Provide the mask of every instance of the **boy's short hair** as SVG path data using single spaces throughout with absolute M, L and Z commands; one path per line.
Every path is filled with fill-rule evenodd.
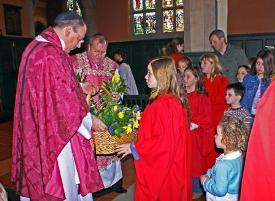
M 235 94 L 236 95 L 240 95 L 241 97 L 242 98 L 243 98 L 244 92 L 244 88 L 242 84 L 238 82 L 236 83 L 232 83 L 227 85 L 226 90 L 233 89 Z

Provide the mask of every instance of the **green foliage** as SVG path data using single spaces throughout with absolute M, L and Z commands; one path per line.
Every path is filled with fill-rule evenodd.
M 125 93 L 126 88 L 127 86 L 126 84 L 121 78 L 118 74 L 114 74 L 111 80 L 108 80 L 103 83 L 103 85 L 109 92 L 113 93 L 117 92 L 118 93 Z
M 121 94 L 125 92 L 126 86 L 125 82 L 121 79 L 119 75 L 115 74 L 112 79 L 104 82 L 100 89 L 100 106 L 96 107 L 95 101 L 89 101 L 89 104 L 93 113 L 96 115 L 106 124 L 111 135 L 120 136 L 123 132 L 129 133 L 133 131 L 138 128 L 140 117 L 140 110 L 138 106 L 136 106 L 133 108 L 126 107 L 118 103 L 113 99 L 112 94 L 117 93 Z

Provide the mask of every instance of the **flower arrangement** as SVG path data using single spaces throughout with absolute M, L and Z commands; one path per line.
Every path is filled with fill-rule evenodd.
M 139 126 L 139 121 L 141 117 L 141 112 L 140 107 L 136 105 L 132 108 L 126 107 L 120 104 L 114 99 L 114 95 L 120 94 L 125 92 L 126 85 L 123 81 L 118 74 L 114 74 L 111 80 L 105 81 L 100 88 L 99 93 L 100 104 L 96 104 L 91 97 L 87 96 L 87 101 L 91 108 L 92 112 L 96 115 L 107 125 L 109 133 L 114 136 L 120 137 L 123 133 L 127 133 L 127 134 L 131 133 L 136 130 Z

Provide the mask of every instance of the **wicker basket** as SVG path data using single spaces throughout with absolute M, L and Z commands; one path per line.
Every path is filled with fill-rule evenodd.
M 95 144 L 95 148 L 96 152 L 97 155 L 101 155 L 114 154 L 115 152 L 116 147 L 121 144 L 130 143 L 136 140 L 136 135 L 134 132 L 127 134 L 128 133 L 123 133 L 120 137 L 109 135 L 111 134 L 107 131 L 103 132 L 94 132 L 93 135 L 93 142 L 90 142 Z

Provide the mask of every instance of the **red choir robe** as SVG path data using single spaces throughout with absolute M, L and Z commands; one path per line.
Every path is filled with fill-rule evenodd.
M 173 53 L 170 55 L 174 61 L 177 67 L 179 59 L 183 57 L 184 55 L 181 53 Z
M 270 85 L 262 97 L 260 101 L 257 105 L 257 110 L 254 122 L 250 136 L 248 147 L 246 154 L 246 158 L 243 176 L 242 180 L 241 195 L 241 201 L 271 201 L 275 200 L 275 193 L 274 189 L 275 183 L 275 162 L 274 158 L 275 146 L 275 134 L 274 130 L 275 120 L 275 81 L 272 81 Z
M 15 106 L 13 132 L 12 161 L 12 174 L 11 179 L 16 185 L 16 189 L 17 193 L 34 201 L 41 201 L 64 200 L 65 196 L 57 160 L 58 156 L 66 144 L 70 141 L 80 182 L 79 189 L 79 194 L 84 195 L 102 189 L 103 185 L 96 164 L 95 157 L 91 150 L 89 141 L 80 135 L 77 131 L 88 111 L 87 105 L 81 91 L 81 89 L 75 78 L 68 54 L 62 50 L 60 39 L 52 28 L 49 28 L 40 34 L 48 42 L 40 42 L 33 40 L 28 46 L 23 54 L 19 70 Z
M 191 200 L 191 191 L 190 148 L 191 140 L 187 120 L 186 111 L 175 95 L 168 94 L 163 94 L 158 97 L 149 105 L 148 105 L 143 113 L 138 133 L 138 139 L 135 145 L 136 150 L 139 156 L 139 160 L 135 160 L 136 175 L 135 182 L 135 201 L 165 201 L 169 200 L 178 201 L 187 201 Z
M 225 100 L 226 92 L 226 88 L 229 82 L 227 78 L 223 75 L 219 75 L 212 79 L 208 79 L 204 76 L 204 84 L 206 89 L 208 93 L 208 97 L 210 98 L 211 108 L 212 120 L 215 131 L 223 115 L 225 110 L 228 106 Z M 214 151 L 212 152 L 211 152 L 206 161 L 205 167 L 208 169 L 214 165 L 217 157 L 218 157 L 218 153 Z M 212 138 L 214 142 L 214 138 L 215 132 L 214 132 Z
M 191 122 L 197 124 L 198 128 L 191 130 L 192 148 L 192 176 L 199 178 L 203 173 L 204 175 L 207 169 L 204 166 L 206 160 L 209 153 L 214 150 L 214 143 L 213 136 L 215 132 L 212 121 L 211 109 L 210 102 L 209 98 L 205 95 L 196 93 L 197 92 L 188 93 L 188 99 L 190 106 L 191 118 Z

